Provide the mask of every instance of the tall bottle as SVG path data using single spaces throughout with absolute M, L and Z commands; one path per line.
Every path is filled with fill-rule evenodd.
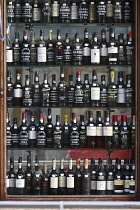
M 50 65 L 54 65 L 55 61 L 54 63 L 55 58 L 55 54 L 54 43 L 52 37 L 52 30 L 49 30 L 49 37 L 47 43 L 47 64 Z
M 51 23 L 58 23 L 59 21 L 59 12 L 60 8 L 59 10 L 60 6 L 59 1 L 57 0 L 52 0 L 51 3 Z
M 130 190 L 130 171 L 129 160 L 130 159 L 126 158 L 124 160 L 124 169 L 123 173 L 124 179 L 124 184 L 123 189 L 124 187 L 123 191 L 124 189 L 124 194 L 128 194 Z
M 108 87 L 107 91 L 108 95 L 108 106 L 111 107 L 116 107 L 117 105 L 117 87 L 115 83 L 115 71 L 111 69 L 110 68 L 109 77 L 109 83 L 107 89 Z
M 91 176 L 90 172 L 88 168 L 88 159 L 86 158 L 84 158 L 84 169 L 82 171 L 82 195 L 89 195 L 90 193 L 90 182 Z
M 130 146 L 130 131 L 129 127 L 127 123 L 127 115 L 121 115 L 121 123 L 120 138 L 120 142 L 121 148 L 129 148 Z
M 80 195 L 82 194 L 82 175 L 80 167 L 80 158 L 76 159 L 76 169 L 74 179 L 75 193 L 73 194 Z
M 82 65 L 83 61 L 82 63 L 83 50 L 82 47 L 79 42 L 79 33 L 75 33 L 75 36 L 73 50 L 73 65 Z
M 90 171 L 91 175 L 90 186 L 90 193 L 91 195 L 95 195 L 97 190 L 97 186 L 96 173 L 95 159 L 93 158 L 91 158 Z
M 129 192 L 130 194 L 135 193 L 135 159 L 132 159 L 131 157 L 130 162 L 130 188 Z
M 49 177 L 50 181 L 50 194 L 53 195 L 58 195 L 58 174 L 56 170 L 56 159 L 53 159 L 52 162 L 52 170 L 50 174 L 50 179 Z
M 97 148 L 105 148 L 105 144 L 103 136 L 103 126 L 101 114 L 101 111 L 96 111 L 96 137 L 95 137 L 97 144 Z
M 78 14 L 78 22 L 83 23 L 87 23 L 88 19 L 88 4 L 87 0 L 81 0 L 79 1 Z
M 44 163 L 43 173 L 42 173 L 41 188 L 41 195 L 49 195 L 49 177 L 47 163 Z
M 32 21 L 35 22 L 41 22 L 41 13 L 42 15 L 41 10 L 41 6 L 39 1 L 38 0 L 34 0 L 33 3 L 32 7 L 33 5 L 32 12 Z
M 12 140 L 11 137 L 12 139 L 11 134 L 11 130 L 10 119 L 8 111 L 6 114 L 6 143 L 7 149 L 11 147 L 12 145 Z
M 32 22 L 32 1 L 30 0 L 26 0 L 22 2 L 22 22 L 29 23 L 27 22 Z
M 52 74 L 52 84 L 50 88 L 50 94 L 49 95 L 50 99 L 49 97 L 50 102 L 50 106 L 56 107 L 58 104 L 58 88 L 56 84 L 56 75 L 54 74 Z
M 134 57 L 135 58 L 134 44 L 133 41 L 133 36 L 131 30 L 128 35 L 128 37 L 125 45 L 126 51 L 126 64 L 129 65 L 133 65 L 135 61 Z
M 72 61 L 72 48 L 70 44 L 69 33 L 66 33 L 65 38 L 65 42 L 63 52 L 63 64 L 66 65 L 71 65 Z
M 98 162 L 97 177 L 97 194 L 101 195 L 105 195 L 106 193 L 106 173 L 104 168 L 103 159 L 101 158 L 99 158 Z
M 118 115 L 113 115 L 113 135 L 112 140 L 113 148 L 119 148 L 120 146 L 120 128 L 118 120 Z
M 118 35 L 118 63 L 119 65 L 123 65 L 127 62 L 125 62 L 126 58 L 126 52 L 124 42 L 124 33 L 123 35 L 122 33 Z
M 106 175 L 107 180 L 106 187 L 107 192 L 106 192 L 108 195 L 112 195 L 114 192 L 114 173 L 112 163 L 112 159 L 109 158 L 108 163 Z
M 27 119 L 26 112 L 23 112 L 22 115 L 22 121 L 20 127 L 19 140 L 19 144 L 20 148 L 27 148 L 28 146 L 28 132 Z
M 46 44 L 44 40 L 44 31 L 42 30 L 40 30 L 40 41 L 38 42 L 37 49 L 37 63 L 40 65 L 45 65 L 47 61 L 47 51 Z
M 64 79 L 64 71 L 62 67 L 61 66 L 60 73 L 60 82 L 58 84 L 58 104 L 61 108 L 61 106 L 66 106 L 67 104 L 67 84 Z
M 30 125 L 28 127 L 28 140 L 29 148 L 36 148 L 37 142 L 37 128 L 35 124 L 35 119 L 34 112 L 31 112 L 30 121 Z
M 115 23 L 119 23 L 123 22 L 123 9 L 122 0 L 115 0 L 114 3 L 113 7 L 114 21 Z
M 13 118 L 13 126 L 11 128 L 11 137 L 12 143 L 11 147 L 14 148 L 19 148 L 19 136 L 20 130 L 17 123 L 17 118 Z
M 71 2 L 70 0 L 70 22 L 73 23 L 77 23 L 78 21 L 78 2 L 76 0 L 72 0 Z
M 133 105 L 134 101 L 134 97 L 132 96 L 134 96 L 134 92 L 132 91 L 134 91 L 132 83 L 132 75 L 131 74 L 127 74 L 126 77 L 126 82 L 125 97 L 125 104 L 127 107 L 131 107 Z
M 6 8 L 7 20 L 10 24 L 11 23 L 15 21 L 15 12 L 14 14 L 15 10 L 15 1 L 13 0 L 7 0 L 6 3 Z
M 35 158 L 35 169 L 33 175 L 33 192 L 34 190 L 33 194 L 36 195 L 40 195 L 41 193 L 41 186 L 42 174 L 42 170 L 40 168 L 38 155 L 36 155 Z
M 100 47 L 98 43 L 98 40 L 97 33 L 94 32 L 92 36 L 91 52 L 91 64 L 95 64 L 93 65 L 97 64 L 100 64 Z
M 37 148 L 45 148 L 46 144 L 46 135 L 45 128 L 44 124 L 43 113 L 40 112 L 39 115 L 39 125 L 37 127 Z
M 113 21 L 113 1 L 111 0 L 107 0 L 106 3 L 106 19 L 107 23 L 112 23 Z
M 86 135 L 87 141 L 86 139 L 87 143 L 87 147 L 90 148 L 97 148 L 97 142 L 95 141 L 96 139 L 95 140 L 96 132 L 96 126 L 93 120 L 93 111 L 88 111 L 88 122 L 86 124 Z
M 12 106 L 13 104 L 13 86 L 11 74 L 11 71 L 8 70 L 7 73 L 7 90 L 6 88 L 7 91 L 6 96 L 7 102 L 7 106 Z
M 32 195 L 33 193 L 33 179 L 32 175 L 31 162 L 31 155 L 28 155 L 27 158 L 27 168 L 25 172 L 25 191 L 24 189 L 25 195 Z
M 25 186 L 25 174 L 22 168 L 22 157 L 19 157 L 18 162 L 18 171 L 16 175 L 16 194 L 19 195 L 23 195 L 24 194 Z
M 58 187 L 59 196 L 60 195 L 65 195 L 66 193 L 66 174 L 64 168 L 64 161 L 63 157 L 60 161 L 60 169 L 58 179 L 58 184 L 59 182 Z
M 20 0 L 16 0 L 15 3 L 15 12 L 14 10 L 15 15 L 14 13 L 15 18 L 15 22 L 21 22 L 22 20 L 22 2 Z
M 73 195 L 74 193 L 74 187 L 75 189 L 74 182 L 74 175 L 72 163 L 72 158 L 69 158 L 68 163 L 68 170 L 66 176 L 66 185 L 67 189 L 65 190 L 67 190 L 67 194 L 69 195 Z
M 35 32 L 32 32 L 31 35 L 30 49 L 31 57 L 31 64 L 34 65 L 37 63 L 37 49 L 35 37 Z
M 88 15 L 88 22 L 92 23 L 96 23 L 97 21 L 97 4 L 96 0 L 91 0 L 89 1 L 88 12 L 89 12 Z
M 124 23 L 128 23 L 132 22 L 132 2 L 128 0 L 124 1 L 123 2 L 123 19 Z
M 39 81 L 39 72 L 37 71 L 35 71 L 34 82 L 33 87 L 32 91 L 33 89 L 33 106 L 35 106 L 39 107 L 41 103 L 40 102 L 41 97 L 40 99 L 41 96 L 41 89 Z
M 83 103 L 85 104 L 82 104 L 86 107 L 88 107 L 90 104 L 90 87 L 89 78 L 89 74 L 85 74 L 84 77 L 83 92 Z
M 97 4 L 97 8 L 98 20 L 99 23 L 105 23 L 106 21 L 106 0 L 99 0 Z
M 19 65 L 20 63 L 20 55 L 21 45 L 19 39 L 19 33 L 17 32 L 15 32 L 15 39 L 13 43 L 12 42 L 13 54 L 13 64 L 15 65 Z
M 13 62 L 13 50 L 11 42 L 10 33 L 10 27 L 8 27 L 6 31 L 6 61 L 10 66 Z
M 101 31 L 101 35 L 100 50 L 100 61 L 101 65 L 107 65 L 108 63 L 108 44 L 106 40 L 106 30 L 104 27 Z
M 73 148 L 79 148 L 80 143 L 79 140 L 79 128 L 77 124 L 77 122 L 76 113 L 72 113 L 72 122 L 70 126 L 70 147 Z
M 20 83 L 21 77 L 20 70 L 16 70 L 16 81 L 13 86 L 13 106 L 22 106 L 23 100 L 23 90 L 21 82 Z
M 70 127 L 68 121 L 68 115 L 64 115 L 64 123 L 62 129 L 62 148 L 69 148 L 70 146 Z
M 104 113 L 104 118 L 103 129 L 103 133 L 105 144 L 105 148 L 111 148 L 112 146 L 112 141 L 113 131 L 113 127 L 110 121 L 110 112 L 109 110 L 105 110 Z
M 121 160 L 118 158 L 116 161 L 116 168 L 114 172 L 114 193 L 117 194 L 119 193 L 120 194 L 124 193 L 123 192 L 124 179 L 121 165 Z
M 23 41 L 21 45 L 21 64 L 24 65 L 29 65 L 31 60 L 31 55 L 30 44 L 28 40 L 28 31 L 26 30 L 24 30 L 23 35 Z
M 10 157 L 10 170 L 8 172 L 9 186 L 7 189 L 7 194 L 10 195 L 14 195 L 15 194 L 16 184 L 16 173 L 14 169 L 14 158 L 12 157 Z
M 90 65 L 90 63 L 91 57 L 90 59 L 91 52 L 90 43 L 88 35 L 89 35 L 87 27 L 84 31 L 84 41 L 82 46 L 83 50 L 83 59 L 82 57 L 83 61 L 83 65 Z
M 53 137 L 54 135 L 54 148 L 61 148 L 62 146 L 62 127 L 60 123 L 60 115 L 56 115 L 56 124 L 54 126 Z
M 111 65 L 116 65 L 118 61 L 118 45 L 115 39 L 115 28 L 113 27 L 111 28 L 110 29 L 110 37 L 109 41 L 110 40 L 108 44 L 108 49 L 109 63 Z
M 126 90 L 124 82 L 123 78 L 124 80 L 123 76 L 123 72 L 121 71 L 119 72 L 118 73 L 118 77 L 117 92 L 117 105 L 121 107 L 125 106 L 125 88 Z
M 80 115 L 79 131 L 79 135 L 80 147 L 82 148 L 86 148 L 86 127 L 84 119 L 84 115 Z
M 70 21 L 70 8 L 69 1 L 67 0 L 63 0 L 60 5 L 60 9 L 59 20 L 60 23 L 69 23 Z
M 54 144 L 53 130 L 54 128 L 52 122 L 51 108 L 48 108 L 47 122 L 46 127 L 46 148 L 53 148 Z
M 97 75 L 96 70 L 93 70 L 92 73 L 92 81 L 90 90 L 91 90 L 90 94 L 91 98 L 91 102 L 90 100 L 91 106 L 96 106 L 94 107 L 99 106 L 100 98 L 100 86 L 98 82 L 97 81 Z
M 83 106 L 83 95 L 84 97 L 83 92 L 83 84 L 81 82 L 81 73 L 79 70 L 76 75 L 77 78 L 75 86 L 75 91 L 74 95 L 75 101 L 75 106 L 79 107 Z
M 62 65 L 63 61 L 63 49 L 64 45 L 62 40 L 61 37 L 61 29 L 57 29 L 57 39 L 55 43 L 55 64 L 58 65 Z
M 107 107 L 108 99 L 108 90 L 106 84 L 106 75 L 101 75 L 101 80 L 100 95 L 100 106 L 105 107 Z
M 75 90 L 74 92 L 75 87 L 74 89 L 73 79 L 73 75 L 71 75 L 73 74 L 69 75 L 69 85 L 67 91 L 67 95 L 68 103 L 69 107 L 73 107 L 74 105 L 75 96 L 74 98 Z
M 42 5 L 42 22 L 45 23 L 51 23 L 51 2 L 47 0 L 43 0 Z
M 44 74 L 44 78 L 43 82 L 41 86 L 41 106 L 46 107 L 48 107 L 50 104 L 50 84 L 48 82 L 48 76 L 45 72 Z
M 32 89 L 30 81 L 30 75 L 25 75 L 25 86 L 23 88 L 23 106 L 26 107 L 31 107 L 33 105 L 32 94 Z

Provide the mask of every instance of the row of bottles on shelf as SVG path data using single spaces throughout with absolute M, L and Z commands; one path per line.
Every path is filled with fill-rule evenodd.
M 69 75 L 69 86 L 66 82 L 64 76 L 64 71 L 62 67 L 60 70 L 60 82 L 56 85 L 56 75 L 52 74 L 52 86 L 48 81 L 48 77 L 46 73 L 44 73 L 44 79 L 42 84 L 39 83 L 39 72 L 35 72 L 34 80 L 34 84 L 31 83 L 30 75 L 25 75 L 25 86 L 22 86 L 21 81 L 21 77 L 19 69 L 16 72 L 16 81 L 13 85 L 10 71 L 7 72 L 7 105 L 9 106 L 40 107 L 38 106 L 47 107 L 91 107 L 132 107 L 134 103 L 134 89 L 132 85 L 132 81 L 131 74 L 126 74 L 126 84 L 124 81 L 124 72 L 122 71 L 118 72 L 118 81 L 116 85 L 115 80 L 115 71 L 111 69 L 109 71 L 110 76 L 109 77 L 109 81 L 107 86 L 106 81 L 106 75 L 101 75 L 101 86 L 98 82 L 97 71 L 95 70 L 92 71 L 92 81 L 90 84 L 89 78 L 89 74 L 84 74 L 84 82 L 81 81 L 81 71 L 78 71 L 76 74 L 77 79 L 74 85 L 73 74 Z
M 62 40 L 61 35 L 61 30 L 57 28 L 57 40 L 53 42 L 52 35 L 52 30 L 49 30 L 49 35 L 48 42 L 44 41 L 44 34 L 43 30 L 40 30 L 40 40 L 38 41 L 35 40 L 35 34 L 33 31 L 31 34 L 31 41 L 28 40 L 28 31 L 24 29 L 23 38 L 22 42 L 19 41 L 19 33 L 15 32 L 15 40 L 11 45 L 10 41 L 9 28 L 8 26 L 7 33 L 7 44 L 6 48 L 7 58 L 7 63 L 16 65 L 20 64 L 27 65 L 33 64 L 32 65 L 83 65 L 99 64 L 106 65 L 108 64 L 113 65 L 119 64 L 120 65 L 126 65 L 124 64 L 130 65 L 134 64 L 134 44 L 132 38 L 132 32 L 129 32 L 126 36 L 126 42 L 124 39 L 124 34 L 122 33 L 118 35 L 118 40 L 115 39 L 115 27 L 110 28 L 110 33 L 109 42 L 107 42 L 106 37 L 106 29 L 101 29 L 101 40 L 99 43 L 97 33 L 94 32 L 92 35 L 92 40 L 89 39 L 88 29 L 86 28 L 84 31 L 84 40 L 81 44 L 79 37 L 79 33 L 75 33 L 75 38 L 72 44 L 69 35 L 70 34 L 66 32 L 65 41 Z
M 22 163 L 22 157 L 19 157 L 18 162 L 18 169 L 17 173 L 14 169 L 14 159 L 12 156 L 10 159 L 10 169 L 7 173 L 7 194 L 12 195 L 16 194 L 17 195 L 82 195 L 101 195 L 124 194 L 131 194 L 135 193 L 135 160 L 131 158 L 130 160 L 127 158 L 124 159 L 124 163 L 122 166 L 120 158 L 116 158 L 115 164 L 112 164 L 112 159 L 109 159 L 108 163 L 105 165 L 102 158 L 98 158 L 98 165 L 95 164 L 95 159 L 91 157 L 90 166 L 89 168 L 89 162 L 87 158 L 84 158 L 83 163 L 83 168 L 81 168 L 80 162 L 80 158 L 77 159 L 75 169 L 73 166 L 72 158 L 69 158 L 68 163 L 68 169 L 65 168 L 64 163 L 64 159 L 60 159 L 60 167 L 59 172 L 56 168 L 56 159 L 52 159 L 52 171 L 48 171 L 47 162 L 45 162 L 43 170 L 41 169 L 38 157 L 36 154 L 35 163 L 35 167 L 34 171 L 32 170 L 31 157 L 29 154 L 27 157 L 27 169 L 23 170 Z
M 123 23 L 128 23 L 132 22 L 133 14 L 132 16 L 133 10 L 133 1 L 129 0 L 123 0 L 125 1 L 119 0 L 112 1 L 100 0 L 99 1 L 93 0 L 88 1 L 86 0 L 80 0 L 78 1 L 74 0 L 68 1 L 70 0 L 61 0 L 63 1 L 55 0 L 42 0 L 41 2 L 37 0 L 23 0 L 25 1 L 17 0 L 7 0 L 7 18 L 8 22 L 33 22 L 56 23 L 88 23 L 86 22 L 93 23 L 97 23 L 95 22 L 102 23 L 111 22 L 120 23 L 125 22 Z
M 7 119 L 6 117 L 7 127 L 7 134 L 6 132 L 7 140 L 7 147 L 10 148 L 57 148 L 74 148 L 76 149 L 81 148 L 96 149 L 100 148 L 104 149 L 113 148 L 131 149 L 134 148 L 135 142 L 135 116 L 133 115 L 132 123 L 128 123 L 127 119 L 127 115 L 121 115 L 121 122 L 119 123 L 118 119 L 118 115 L 113 115 L 113 119 L 111 124 L 109 109 L 104 111 L 104 122 L 101 116 L 101 111 L 96 111 L 96 121 L 93 117 L 93 111 L 88 111 L 88 118 L 85 123 L 84 115 L 80 115 L 80 121 L 81 122 L 77 123 L 76 113 L 72 113 L 72 118 L 70 124 L 68 120 L 68 115 L 64 115 L 64 122 L 62 126 L 59 115 L 56 115 L 56 121 L 55 126 L 52 122 L 51 110 L 49 107 L 48 109 L 47 123 L 45 125 L 43 117 L 43 113 L 39 113 L 39 123 L 35 123 L 35 117 L 33 112 L 31 112 L 30 119 L 30 123 L 27 123 L 27 117 L 26 112 L 22 113 L 22 121 L 19 127 L 17 123 L 17 118 L 13 118 L 13 126 L 10 125 L 9 113 L 7 113 Z

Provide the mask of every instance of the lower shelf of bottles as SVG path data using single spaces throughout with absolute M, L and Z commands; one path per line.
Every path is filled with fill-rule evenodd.
M 121 151 L 125 150 L 123 151 L 131 151 L 136 149 L 132 148 L 98 148 L 94 149 L 88 148 L 75 148 L 77 149 L 73 148 L 8 148 L 9 152 L 11 149 L 11 151 L 15 151 L 19 150 L 23 151 L 21 150 L 25 151 L 23 150 L 27 151 L 25 150 L 31 151 L 29 150 L 33 151 L 32 150 L 38 151 L 43 150 L 41 151 L 49 150 L 47 151 L 54 150 L 61 150 L 59 151 L 63 150 L 67 150 L 65 151 L 69 150 L 73 150 L 86 151 L 101 150 L 108 151 L 106 150 L 112 151 L 113 149 L 113 151 L 117 150 Z

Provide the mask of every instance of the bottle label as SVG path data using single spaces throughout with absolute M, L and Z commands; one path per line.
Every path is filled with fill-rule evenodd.
M 74 88 L 70 88 L 69 87 L 67 95 L 69 104 L 70 103 L 73 103 L 75 99 L 74 96 Z
M 13 62 L 13 50 L 11 50 L 7 49 L 6 52 L 6 62 L 8 63 L 9 62 Z
M 117 103 L 125 103 L 125 88 L 118 88 L 117 93 Z
M 55 147 L 61 148 L 62 135 L 62 131 L 60 130 L 55 130 L 54 133 L 54 141 Z
M 24 188 L 25 186 L 25 179 L 16 179 L 16 188 Z
M 37 22 L 41 21 L 41 9 L 39 8 L 33 8 L 33 21 L 36 21 L 34 22 L 39 21 Z
M 113 4 L 110 4 L 110 3 L 106 5 L 106 17 L 110 18 L 111 17 L 112 19 L 113 15 Z
M 9 178 L 9 187 L 16 187 L 16 179 L 14 178 Z
M 26 106 L 31 106 L 32 104 L 32 95 L 31 90 L 24 90 L 24 92 L 23 96 L 24 94 L 23 99 L 23 105 Z
M 35 47 L 31 47 L 31 63 L 36 63 L 37 57 L 37 52 Z
M 125 192 L 129 192 L 130 184 L 130 180 L 124 180 L 124 190 Z
M 108 101 L 108 96 L 107 89 L 106 88 L 102 88 L 100 91 L 100 103 L 104 105 L 106 105 Z
M 70 145 L 73 146 L 79 146 L 79 132 L 75 130 L 72 130 L 70 134 Z
M 83 51 L 80 47 L 79 45 L 78 47 L 73 50 L 73 59 L 74 65 L 78 65 L 82 64 L 82 61 Z
M 42 88 L 41 93 L 41 102 L 42 106 L 49 106 L 49 101 L 50 103 L 49 99 L 50 89 L 50 87 L 46 87 L 48 88 Z
M 75 20 L 79 19 L 78 18 L 78 6 L 76 5 L 74 5 L 70 7 L 70 19 Z
M 97 188 L 97 181 L 93 180 L 91 180 L 91 190 L 96 190 Z
M 14 2 L 13 1 L 9 1 L 7 7 L 7 17 L 12 18 L 14 18 L 15 13 L 13 12 L 15 11 Z
M 126 129 L 128 128 L 124 129 L 121 131 L 121 143 L 122 147 L 127 147 L 129 142 L 128 143 L 129 137 L 129 131 Z
M 37 62 L 46 62 L 47 61 L 46 57 L 47 59 L 46 54 L 46 47 L 38 47 L 37 50 Z
M 114 180 L 114 185 L 118 185 L 123 186 L 124 185 L 124 181 L 120 179 L 116 179 L 118 180 Z
M 90 56 L 91 49 L 90 48 L 90 47 L 83 47 L 83 56 L 84 56 L 87 57 L 85 56 Z
M 100 100 L 100 87 L 91 87 L 91 100 Z
M 106 190 L 106 181 L 97 181 L 97 190 L 101 191 L 99 190 L 103 191 L 101 190 Z
M 80 85 L 78 89 L 78 85 L 77 88 L 75 91 L 75 103 L 79 103 L 82 104 L 83 102 L 83 91 L 84 90 L 80 89 L 81 87 Z
M 86 131 L 84 130 L 80 130 L 79 135 L 79 137 L 81 145 L 85 145 L 86 143 Z
M 55 58 L 54 51 L 49 50 L 49 49 L 48 47 L 47 56 L 47 61 L 50 62 L 54 62 L 54 56 Z
M 35 88 L 34 86 L 33 92 L 34 90 L 33 97 L 33 104 L 40 103 L 40 89 L 39 88 Z
M 100 50 L 100 55 L 104 57 L 105 55 L 105 57 L 108 56 L 108 49 L 105 45 L 104 47 L 101 47 Z
M 13 51 L 13 58 L 14 62 L 19 62 L 20 60 L 20 48 L 15 48 Z
M 46 141 L 46 133 L 45 132 L 40 130 L 40 131 L 37 132 L 37 143 L 38 147 L 40 145 L 45 145 Z
M 91 49 L 91 63 L 100 63 L 100 49 Z
M 19 137 L 19 144 L 22 145 L 28 145 L 28 132 L 26 131 L 21 131 Z
M 21 62 L 25 63 L 23 62 L 27 63 L 30 63 L 30 59 L 31 59 L 30 53 L 29 44 L 27 43 L 25 44 L 23 44 L 23 49 L 21 51 Z
M 15 8 L 15 17 L 16 19 L 20 19 L 22 16 L 22 8 L 20 3 L 16 3 L 15 6 L 16 10 Z
M 59 188 L 58 187 L 58 177 L 50 177 L 50 188 L 55 189 Z
M 114 128 L 113 133 L 113 144 L 117 146 L 118 144 L 119 146 L 119 141 L 120 133 L 118 129 L 116 131 Z
M 89 136 L 96 136 L 96 126 L 87 126 L 86 129 L 86 135 Z
M 108 54 L 117 54 L 118 52 L 118 47 L 110 46 L 112 47 L 108 47 Z M 110 57 L 110 59 L 111 59 L 111 58 Z
M 10 147 L 11 143 L 11 139 L 12 137 L 11 136 L 11 132 L 7 130 L 6 133 L 6 145 L 8 146 L 9 145 Z
M 89 21 L 92 21 L 90 22 L 95 21 L 97 20 L 97 9 L 95 5 L 96 4 L 90 4 L 89 11 Z
M 71 48 L 66 48 L 68 49 L 64 49 L 63 52 L 63 58 L 64 62 L 71 62 L 72 60 L 72 52 Z
M 126 103 L 130 103 L 130 105 L 133 101 L 132 102 L 132 97 L 133 89 L 131 88 L 126 88 L 126 92 L 125 90 L 126 95 L 124 96 L 126 96 L 125 100 L 126 98 Z
M 135 180 L 131 179 L 130 182 L 130 187 L 133 186 L 135 186 Z
M 117 101 L 117 88 L 108 88 L 108 102 L 111 103 L 112 101 L 112 103 Z
M 66 4 L 64 2 L 60 8 L 60 20 L 62 20 L 64 22 L 70 22 L 70 7 Z
M 23 90 L 21 89 L 13 89 L 13 94 L 14 98 L 22 98 L 23 96 Z
M 97 11 L 99 16 L 105 16 L 106 14 L 106 5 L 104 4 L 99 4 L 97 7 Z
M 59 17 L 59 4 L 52 4 L 52 17 Z
M 6 188 L 9 188 L 9 180 L 7 175 L 6 180 Z
M 19 134 L 13 134 L 13 132 L 11 136 L 12 138 L 12 143 L 15 144 L 13 143 L 18 144 L 19 142 Z
M 79 7 L 78 16 L 79 14 L 79 19 L 82 20 L 87 20 L 88 18 L 88 8 L 84 7 L 80 6 L 82 7 Z
M 123 12 L 123 16 L 125 21 L 126 20 L 128 23 L 130 21 L 131 23 L 131 8 L 129 4 L 129 2 L 127 6 L 127 4 L 125 4 L 123 10 L 124 8 Z
M 67 188 L 74 188 L 74 177 L 67 177 Z
M 63 187 L 61 188 L 66 187 L 66 176 L 59 176 L 59 180 L 58 184 L 59 182 L 59 187 Z
M 103 136 L 103 127 L 96 127 L 96 136 Z
M 107 190 L 114 190 L 114 181 L 107 181 Z
M 115 5 L 114 8 L 114 19 L 115 19 L 118 20 L 116 19 L 121 20 L 122 18 L 122 5 Z
M 22 17 L 27 18 L 32 18 L 32 5 L 30 3 L 26 3 L 25 1 L 25 3 L 22 7 Z
M 28 138 L 31 139 L 36 139 L 37 135 L 37 132 L 35 131 L 28 131 Z
M 103 136 L 113 136 L 113 126 L 103 126 Z

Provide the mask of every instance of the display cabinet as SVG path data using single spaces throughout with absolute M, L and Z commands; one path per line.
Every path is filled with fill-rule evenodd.
M 102 22 L 102 20 L 94 23 L 39 23 L 33 22 L 29 23 L 21 22 L 7 22 L 6 9 L 6 2 L 3 0 L 0 4 L 2 16 L 2 27 L 5 40 L 0 42 L 0 96 L 0 102 L 1 110 L 0 115 L 1 119 L 0 124 L 0 134 L 1 140 L 0 149 L 1 153 L 0 170 L 0 196 L 1 200 L 16 200 L 21 201 L 25 200 L 30 201 L 40 200 L 47 201 L 61 200 L 78 201 L 98 201 L 111 200 L 124 201 L 139 200 L 140 194 L 139 168 L 140 162 L 140 147 L 139 140 L 140 136 L 139 127 L 139 109 L 140 105 L 139 96 L 139 48 L 140 44 L 139 37 L 139 21 L 140 3 L 136 0 L 131 2 L 134 7 L 134 21 L 127 23 Z M 14 164 L 17 172 L 18 162 L 18 158 L 22 156 L 24 172 L 26 169 L 27 154 L 31 154 L 33 162 L 32 167 L 34 171 L 35 158 L 38 154 L 41 168 L 43 168 L 43 163 L 46 161 L 50 172 L 52 159 L 56 157 L 57 169 L 59 169 L 60 159 L 64 158 L 64 165 L 67 170 L 68 159 L 72 157 L 74 168 L 76 164 L 76 159 L 80 158 L 82 169 L 85 156 L 88 158 L 90 167 L 88 173 L 91 174 L 91 158 L 95 158 L 96 168 L 98 165 L 98 159 L 101 158 L 104 160 L 103 164 L 106 170 L 106 175 L 108 170 L 109 158 L 113 159 L 113 167 L 115 167 L 115 159 L 118 158 L 122 160 L 131 158 L 135 159 L 136 172 L 135 185 L 135 193 L 113 193 L 109 193 L 106 189 L 105 193 L 90 192 L 86 194 L 82 193 L 76 195 L 71 193 L 68 195 L 65 193 L 61 195 L 53 193 L 49 194 L 39 195 L 32 193 L 30 195 L 17 193 L 16 195 L 8 194 L 6 187 L 7 172 L 9 171 L 10 157 L 14 157 Z M 44 29 L 44 40 L 48 39 L 49 30 L 53 30 L 53 39 L 56 40 L 56 34 L 59 33 L 57 29 L 61 29 L 62 40 L 65 40 L 65 34 L 69 33 L 71 43 L 74 43 L 74 36 L 78 31 L 80 40 L 84 40 L 84 31 L 86 34 L 88 28 L 89 40 L 94 40 L 91 46 L 91 52 L 95 48 L 98 55 L 96 43 L 96 33 L 100 39 L 100 34 L 106 32 L 107 43 L 112 45 L 109 36 L 114 28 L 116 40 L 119 34 L 119 40 L 118 47 L 122 40 L 122 35 L 124 33 L 127 41 L 127 34 L 131 31 L 133 34 L 134 58 L 132 63 L 121 63 L 119 64 L 115 62 L 118 57 L 118 52 L 116 52 L 117 56 L 113 57 L 108 45 L 109 62 L 103 64 L 104 60 L 99 61 L 93 56 L 90 63 L 88 63 L 88 55 L 84 63 L 74 63 L 76 55 L 73 55 L 72 63 L 60 63 L 60 55 L 54 57 L 56 63 L 49 64 L 45 61 L 44 66 L 40 57 L 41 53 L 38 48 L 37 63 L 11 63 L 8 59 L 11 57 L 6 58 L 6 41 L 10 39 L 6 36 L 6 27 L 10 32 L 10 37 L 11 43 L 13 43 L 15 32 L 20 32 L 20 40 L 22 40 L 22 35 L 25 28 L 32 33 L 34 31 L 38 42 L 42 48 L 44 43 L 41 39 L 39 42 L 39 31 Z M 41 110 L 44 120 L 44 124 L 48 123 L 49 108 L 51 108 L 52 122 L 56 124 L 56 116 L 60 116 L 60 122 L 63 126 L 64 116 L 68 116 L 68 123 L 71 123 L 70 119 L 75 120 L 75 114 L 71 113 L 76 113 L 78 124 L 80 123 L 80 115 L 84 116 L 86 123 L 86 141 L 77 144 L 76 137 L 70 137 L 68 144 L 64 136 L 61 146 L 58 137 L 54 140 L 53 146 L 36 145 L 33 149 L 32 145 L 19 145 L 27 147 L 20 149 L 17 145 L 11 146 L 7 145 L 6 130 L 6 113 L 8 112 L 11 120 L 10 124 L 12 125 L 13 118 L 17 118 L 20 126 L 22 113 L 26 112 L 27 116 L 28 132 L 28 141 L 29 139 L 30 112 L 34 111 L 36 124 L 39 123 L 39 114 Z M 7 105 L 7 71 L 11 72 L 12 82 L 16 84 L 16 75 L 19 76 L 19 72 L 15 71 L 20 70 L 22 86 L 25 82 L 25 75 L 30 75 L 31 84 L 34 84 L 35 72 L 39 71 L 39 81 L 42 85 L 44 78 L 44 73 L 47 74 L 49 83 L 52 84 L 52 75 L 56 75 L 56 84 L 63 80 L 62 78 L 65 74 L 65 81 L 69 88 L 69 75 L 73 75 L 74 87 L 75 92 L 81 75 L 82 87 L 87 74 L 89 75 L 90 89 L 90 100 L 89 105 L 86 96 L 84 101 L 81 106 L 81 98 L 75 94 L 73 103 L 70 107 L 70 100 L 63 105 L 61 99 L 61 83 L 58 87 L 58 103 L 54 107 L 49 104 L 42 105 L 42 100 L 40 105 L 25 105 L 16 104 L 18 92 L 15 91 L 12 104 Z M 113 122 L 116 118 L 112 115 L 117 115 L 120 121 L 126 122 L 126 118 L 120 116 L 127 116 L 129 134 L 133 133 L 131 124 L 132 120 L 132 116 L 135 115 L 136 121 L 135 139 L 132 142 L 132 135 L 127 142 L 119 136 L 119 143 L 112 140 Z M 116 94 L 117 98 L 117 105 L 109 104 L 109 96 L 112 97 L 112 85 L 117 92 L 120 84 L 123 92 L 122 78 L 126 78 L 126 76 L 131 74 L 132 87 L 134 91 L 132 92 L 132 103 L 123 103 L 123 93 L 121 92 Z M 99 138 L 100 136 L 90 134 L 91 131 L 90 123 L 92 116 L 89 116 L 92 110 L 94 122 L 98 111 L 104 119 L 103 123 L 97 123 L 102 125 L 104 138 Z M 98 103 L 98 87 L 104 88 L 101 84 L 105 76 L 106 78 L 107 88 L 108 92 L 107 101 L 103 107 L 106 98 L 106 94 L 102 96 L 102 102 Z M 69 126 L 69 130 L 72 134 L 72 127 L 75 124 Z M 113 82 L 111 83 L 113 77 L 115 81 L 116 90 Z M 124 81 L 126 85 L 129 75 Z M 131 34 L 129 34 L 128 40 L 131 39 Z M 95 31 L 93 38 L 91 34 Z M 100 174 L 98 168 L 96 172 Z M 120 164 L 124 165 L 123 160 Z M 99 47 L 101 49 L 101 40 Z M 99 78 L 97 82 L 95 77 Z M 120 130 L 123 127 L 121 123 Z M 112 133 L 108 135 L 107 131 Z M 85 166 L 88 164 L 85 160 Z M 130 90 L 128 84 L 128 92 Z M 63 46 L 66 46 L 66 41 Z M 29 79 L 26 76 L 26 81 Z M 119 78 L 121 82 L 118 83 Z M 97 88 L 95 91 L 95 84 Z M 61 72 L 62 68 L 64 72 Z

